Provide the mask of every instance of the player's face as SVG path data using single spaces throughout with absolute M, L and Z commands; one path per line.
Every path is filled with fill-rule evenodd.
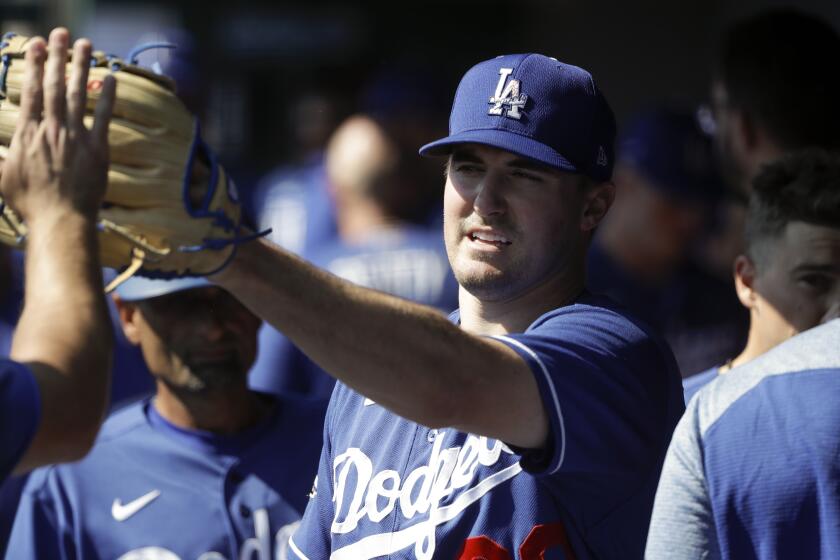
M 475 144 L 465 144 L 457 148 L 450 157 L 444 199 L 444 232 L 448 256 L 456 278 L 462 287 L 478 299 L 485 301 L 503 301 L 511 299 L 561 275 L 572 260 L 582 260 L 586 245 L 585 234 L 581 229 L 581 217 L 585 190 L 579 176 L 558 171 L 502 150 Z
M 257 336 L 260 320 L 225 290 L 214 287 L 206 287 L 176 293 L 144 301 L 139 305 L 136 322 L 139 342 L 150 371 L 173 386 L 194 391 L 200 391 L 245 383 L 248 371 L 256 358 Z
M 770 241 L 758 260 L 753 286 L 756 296 L 752 303 L 755 325 L 767 346 L 773 346 L 798 333 L 840 316 L 840 229 L 809 224 L 801 222 L 793 222 L 788 224 L 783 234 L 778 240 Z

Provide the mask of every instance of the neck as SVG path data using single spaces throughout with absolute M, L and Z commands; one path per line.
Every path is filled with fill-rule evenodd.
M 365 199 L 356 199 L 358 200 L 337 202 L 338 208 L 336 219 L 338 233 L 341 239 L 348 243 L 362 242 L 374 232 L 394 227 L 398 222 L 383 211 L 381 207 L 372 201 Z
M 224 388 L 197 393 L 170 386 L 163 381 L 158 380 L 154 405 L 159 414 L 170 423 L 181 428 L 206 431 L 223 435 L 235 434 L 257 424 L 270 412 L 272 405 L 255 392 L 249 390 L 246 385 Z
M 566 275 L 536 286 L 527 292 L 510 299 L 501 301 L 488 301 L 479 299 L 461 287 L 459 295 L 461 327 L 470 332 L 483 335 L 498 335 L 516 332 L 523 332 L 541 315 L 553 309 L 572 303 L 584 289 L 584 275 L 582 270 L 572 275 Z
M 761 319 L 753 310 L 751 314 L 750 326 L 747 343 L 743 351 L 728 364 L 731 368 L 721 370 L 722 372 L 743 365 L 760 356 L 776 346 L 785 339 L 771 339 L 767 334 L 760 332 L 758 326 Z M 794 332 L 791 330 L 788 336 L 793 336 Z

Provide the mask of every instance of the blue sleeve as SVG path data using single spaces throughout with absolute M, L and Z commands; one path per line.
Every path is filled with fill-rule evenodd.
M 335 414 L 335 394 L 342 389 L 342 384 L 337 384 L 327 409 L 324 424 L 323 446 L 320 457 L 318 471 L 306 509 L 300 525 L 290 539 L 289 546 L 292 553 L 291 558 L 298 560 L 311 560 L 329 557 L 331 546 L 330 535 L 334 513 L 332 497 L 333 482 L 332 477 L 332 449 L 330 435 Z
M 26 366 L 10 360 L 1 360 L 0 365 L 0 421 L 0 481 L 5 480 L 25 453 L 37 430 L 40 421 L 41 409 L 40 393 L 34 377 Z
M 49 558 L 55 560 L 71 560 L 77 557 L 73 537 L 73 533 L 68 514 L 61 506 L 61 493 L 54 472 L 55 466 L 33 471 L 24 489 L 7 548 L 6 560 L 36 560 L 42 558 Z
M 557 475 L 599 492 L 614 491 L 626 483 L 637 486 L 641 473 L 655 472 L 661 462 L 672 431 L 684 408 L 679 375 L 673 357 L 665 344 L 655 339 L 630 320 L 613 311 L 596 307 L 584 306 L 580 309 L 545 316 L 525 333 L 496 337 L 516 351 L 530 366 L 537 382 L 550 425 L 550 440 L 543 450 L 524 450 L 521 463 L 525 470 L 537 475 Z

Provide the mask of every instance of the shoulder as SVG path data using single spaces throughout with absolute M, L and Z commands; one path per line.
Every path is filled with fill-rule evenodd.
M 723 417 L 736 411 L 741 412 L 747 409 L 753 409 L 781 392 L 785 394 L 784 409 L 797 405 L 796 395 L 835 389 L 840 390 L 840 356 L 835 352 L 826 350 L 837 348 L 840 343 L 840 318 L 829 323 L 806 331 L 790 339 L 750 362 L 716 379 L 700 392 L 692 402 L 697 401 L 698 428 L 703 437 Z M 815 394 L 812 400 L 816 407 L 827 400 Z
M 4 480 L 25 453 L 38 428 L 41 415 L 41 396 L 35 377 L 26 365 L 10 360 L 0 360 L 0 424 L 3 428 L 0 434 L 0 481 Z
M 532 337 L 553 338 L 565 346 L 587 348 L 599 348 L 605 351 L 636 348 L 640 346 L 665 350 L 666 346 L 660 337 L 642 321 L 634 317 L 608 297 L 587 294 L 573 304 L 552 310 L 540 317 L 526 329 L 524 335 Z
M 119 439 L 127 434 L 142 432 L 146 430 L 152 431 L 146 417 L 145 411 L 150 401 L 148 398 L 131 404 L 119 409 L 111 414 L 104 422 L 96 441 L 96 445 L 104 444 Z

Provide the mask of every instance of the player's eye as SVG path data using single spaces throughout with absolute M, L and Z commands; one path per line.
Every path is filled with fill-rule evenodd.
M 481 172 L 481 167 L 475 164 L 466 162 L 458 163 L 457 162 L 454 164 L 454 168 L 457 173 L 466 174 L 472 174 Z
M 820 294 L 828 292 L 832 287 L 834 280 L 829 275 L 816 273 L 801 274 L 797 279 L 797 283 L 804 288 L 809 291 L 816 294 Z
M 536 174 L 520 169 L 517 169 L 512 172 L 512 176 L 521 179 L 532 182 L 543 182 L 543 178 Z

